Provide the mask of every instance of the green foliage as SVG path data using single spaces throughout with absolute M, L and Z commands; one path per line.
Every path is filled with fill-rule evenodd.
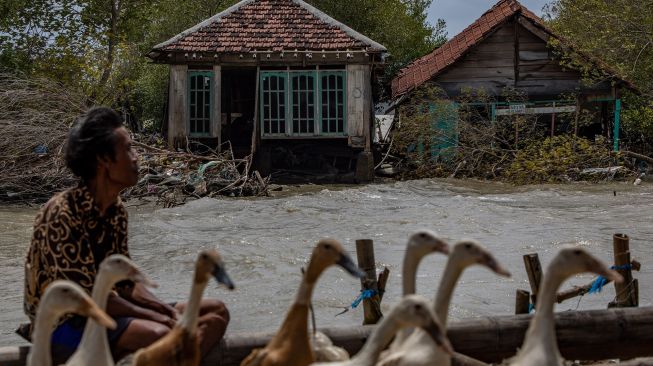
M 430 52 L 435 48 L 446 42 L 447 38 L 444 20 L 439 19 L 434 26 L 427 22 L 427 11 L 433 0 L 308 0 L 307 2 L 358 32 L 386 46 L 390 55 L 387 62 L 385 79 L 389 81 L 396 72 L 413 60 Z
M 517 153 L 515 159 L 505 172 L 505 177 L 514 183 L 521 184 L 546 183 L 562 183 L 578 178 L 581 170 L 585 168 L 608 167 L 614 163 L 614 159 L 608 145 L 600 142 L 594 144 L 588 140 L 568 135 L 561 135 L 534 142 Z
M 604 61 L 615 69 L 617 75 L 632 81 L 642 94 L 641 98 L 629 94 L 625 98 L 622 127 L 629 144 L 650 146 L 653 139 L 652 105 L 650 101 L 653 96 L 653 4 L 649 1 L 625 0 L 553 0 L 546 8 L 545 12 L 554 31 L 565 39 L 578 53 L 567 54 L 566 62 L 581 68 L 592 81 L 600 81 L 612 76 L 602 72 L 597 72 L 598 68 L 590 62 L 581 53 L 592 55 Z

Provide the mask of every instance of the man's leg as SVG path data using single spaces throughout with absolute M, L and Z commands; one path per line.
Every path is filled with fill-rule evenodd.
M 221 301 L 213 299 L 203 299 L 200 304 L 199 315 L 199 333 L 200 345 L 202 356 L 204 356 L 221 340 L 225 333 L 230 319 L 229 313 L 224 303 Z M 177 303 L 175 307 L 181 315 L 186 308 L 186 303 Z
M 120 336 L 115 343 L 114 353 L 118 359 L 141 348 L 146 347 L 150 345 L 168 333 L 171 330 L 167 326 L 153 321 L 142 319 L 133 319 L 129 324 L 127 328 Z

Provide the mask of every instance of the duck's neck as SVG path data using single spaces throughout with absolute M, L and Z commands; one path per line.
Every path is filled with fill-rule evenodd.
M 308 315 L 309 307 L 312 297 L 314 287 L 319 277 L 324 269 L 316 267 L 312 259 L 307 270 L 303 277 L 294 301 L 287 313 L 285 318 L 278 332 L 271 343 L 275 345 L 286 342 L 291 336 L 296 342 L 296 346 L 303 347 L 309 344 L 308 331 Z M 303 346 L 299 346 L 299 342 L 303 343 Z
M 404 258 L 402 271 L 403 291 L 403 296 L 416 293 L 416 278 L 417 268 L 421 259 L 409 250 L 407 250 Z
M 396 319 L 396 315 L 392 312 L 384 317 L 374 330 L 363 347 L 355 357 L 356 364 L 369 365 L 375 365 L 380 354 L 388 343 L 389 343 L 400 328 L 400 324 Z
M 554 269 L 549 269 L 546 273 L 537 296 L 536 313 L 529 327 L 522 349 L 527 351 L 534 346 L 539 345 L 552 346 L 557 344 L 555 332 L 554 313 L 554 308 L 557 292 L 565 277 L 556 274 Z M 557 353 L 557 345 L 555 349 Z
M 73 356 L 73 358 L 81 357 L 84 364 L 88 364 L 113 365 L 113 360 L 110 350 L 106 329 L 95 321 L 91 319 L 87 319 L 82 338 L 78 349 Z M 117 280 L 106 271 L 100 270 L 97 276 L 92 292 L 92 298 L 101 310 L 106 311 L 108 298 L 111 291 Z
M 48 311 L 47 305 L 42 302 L 35 320 L 35 328 L 33 332 L 33 346 L 27 364 L 29 366 L 49 366 L 52 364 L 51 355 L 51 338 L 53 330 L 57 323 L 60 314 L 57 314 L 53 311 Z
M 435 311 L 442 325 L 443 329 L 446 329 L 448 316 L 448 312 L 453 294 L 454 289 L 458 280 L 464 269 L 464 268 L 455 257 L 450 257 L 445 268 L 435 299 Z
M 183 314 L 180 324 L 182 328 L 194 334 L 198 325 L 199 309 L 203 293 L 209 281 L 198 279 L 196 276 L 191 289 L 189 300 Z

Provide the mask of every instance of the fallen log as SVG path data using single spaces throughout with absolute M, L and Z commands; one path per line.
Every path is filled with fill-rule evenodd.
M 556 313 L 556 333 L 561 354 L 566 359 L 573 360 L 631 359 L 641 357 L 653 357 L 653 307 L 621 308 L 605 310 L 577 311 Z M 482 317 L 461 321 L 450 324 L 448 334 L 454 348 L 459 353 L 487 363 L 499 362 L 506 358 L 514 356 L 517 350 L 522 344 L 530 320 L 532 315 Z M 263 347 L 272 338 L 273 332 L 228 335 L 203 361 L 203 365 L 220 365 L 227 366 L 236 365 L 255 348 Z M 374 325 L 349 327 L 327 328 L 320 329 L 337 345 L 344 348 L 351 354 L 358 352 L 373 329 Z M 24 366 L 28 347 L 0 347 L 0 364 L 10 366 Z

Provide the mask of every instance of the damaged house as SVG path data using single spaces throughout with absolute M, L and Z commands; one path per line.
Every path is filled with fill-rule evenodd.
M 364 181 L 372 177 L 371 141 L 373 128 L 372 81 L 375 74 L 382 70 L 386 47 L 360 34 L 301 0 L 244 0 L 222 12 L 154 47 L 148 55 L 155 63 L 170 64 L 169 94 L 167 120 L 167 136 L 170 147 L 184 145 L 187 140 L 194 140 L 219 149 L 229 143 L 237 158 L 255 153 L 255 164 L 262 173 L 267 174 L 273 169 L 325 169 L 355 172 L 357 180 Z
M 602 136 L 613 142 L 614 150 L 618 149 L 622 90 L 634 88 L 630 83 L 620 78 L 604 63 L 588 56 L 581 55 L 594 70 L 599 70 L 603 77 L 600 81 L 588 85 L 582 72 L 571 64 L 563 62 L 564 52 L 574 52 L 572 48 L 545 25 L 543 21 L 516 0 L 501 0 L 472 24 L 439 48 L 413 62 L 400 71 L 392 82 L 393 107 L 401 112 L 402 106 L 418 88 L 426 84 L 439 87 L 451 103 L 443 108 L 441 102 L 429 104 L 431 108 L 447 109 L 445 115 L 432 123 L 438 131 L 439 141 L 432 146 L 432 155 L 437 156 L 442 149 L 455 148 L 460 137 L 456 130 L 457 112 L 462 108 L 483 108 L 483 119 L 494 123 L 507 116 L 524 115 L 536 121 L 542 138 L 567 133 L 572 133 L 590 138 Z M 459 97 L 470 90 L 479 91 L 486 99 L 477 101 L 467 98 L 464 105 L 459 102 Z M 522 99 L 516 102 L 506 97 L 506 90 L 523 95 Z M 588 117 L 582 124 L 578 123 L 581 111 Z M 516 129 L 513 133 L 514 147 L 520 133 Z M 551 46 L 552 42 L 560 45 L 556 48 Z

